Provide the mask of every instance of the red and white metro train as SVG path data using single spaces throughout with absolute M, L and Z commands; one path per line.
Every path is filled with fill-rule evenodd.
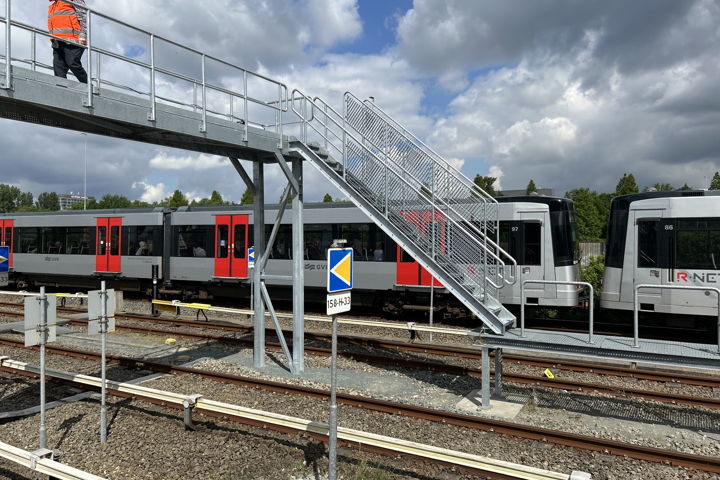
M 125 290 L 150 291 L 153 265 L 158 266 L 163 294 L 199 298 L 244 296 L 248 294 L 247 250 L 253 237 L 253 206 L 226 206 L 112 210 L 68 211 L 49 213 L 19 213 L 0 215 L 1 229 L 0 242 L 10 247 L 11 281 L 22 287 L 45 285 L 73 288 L 95 288 L 101 278 L 114 287 Z M 335 238 L 344 238 L 354 250 L 354 303 L 383 308 L 390 313 L 426 304 L 432 277 L 351 203 L 320 203 L 305 205 L 304 252 L 305 282 L 309 300 L 314 292 L 324 290 L 326 278 L 325 252 Z M 516 259 L 523 279 L 560 280 L 578 280 L 579 271 L 572 202 L 561 198 L 528 196 L 499 199 L 500 245 Z M 288 275 L 292 270 L 291 215 L 287 215 L 270 254 L 266 272 L 271 275 Z M 578 304 L 578 289 L 569 286 L 537 285 L 525 290 L 528 303 L 552 306 L 573 306 Z M 503 303 L 518 304 L 520 300 L 519 283 L 503 287 L 499 295 Z M 459 307 L 435 279 L 436 305 L 441 305 L 445 298 L 448 308 Z M 290 294 L 289 281 L 267 281 L 274 295 Z M 273 223 L 278 207 L 266 206 L 266 220 Z M 271 224 L 265 226 L 269 236 Z

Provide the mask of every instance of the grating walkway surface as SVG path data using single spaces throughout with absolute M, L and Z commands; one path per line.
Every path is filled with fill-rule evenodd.
M 645 362 L 657 365 L 685 365 L 700 368 L 720 368 L 720 354 L 716 345 L 645 339 L 640 339 L 638 348 L 633 347 L 634 338 L 600 335 L 594 335 L 594 344 L 588 344 L 588 334 L 564 332 L 552 332 L 529 329 L 525 330 L 526 337 L 521 337 L 520 329 L 513 329 L 501 336 L 493 335 L 483 335 L 482 340 L 490 347 L 511 348 L 515 350 L 533 351 L 594 358 L 640 362 Z

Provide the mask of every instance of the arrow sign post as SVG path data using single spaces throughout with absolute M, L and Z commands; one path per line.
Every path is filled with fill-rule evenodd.
M 354 252 L 352 248 L 329 248 L 328 252 L 327 283 L 327 314 L 332 316 L 331 375 L 329 429 L 329 480 L 335 480 L 337 467 L 337 406 L 336 399 L 337 377 L 337 314 L 349 311 L 351 306 L 351 290 L 353 286 L 353 256 Z M 345 243 L 344 241 L 335 241 L 335 245 Z

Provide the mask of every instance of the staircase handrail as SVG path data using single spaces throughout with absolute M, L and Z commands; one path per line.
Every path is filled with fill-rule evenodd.
M 468 178 L 458 169 L 447 161 L 433 149 L 425 143 L 396 120 L 389 114 L 375 103 L 369 100 L 361 100 L 351 92 L 346 91 L 344 95 L 349 96 L 375 110 L 379 113 L 396 128 L 402 131 L 402 133 L 412 138 L 424 150 L 430 155 L 441 161 L 441 163 L 446 169 L 455 173 L 457 177 L 471 189 L 475 190 L 482 194 L 480 198 L 491 203 L 498 204 L 497 200 L 489 194 L 483 189 Z
M 202 128 L 205 129 L 207 113 L 216 113 L 209 108 L 205 93 L 207 89 L 230 96 L 229 114 L 219 113 L 225 117 L 236 118 L 233 113 L 233 98 L 243 99 L 244 119 L 244 138 L 247 139 L 247 127 L 249 123 L 259 124 L 248 119 L 248 101 L 274 110 L 279 117 L 289 109 L 289 88 L 283 83 L 264 75 L 205 53 L 120 20 L 114 17 L 82 4 L 75 3 L 69 0 L 77 8 L 84 10 L 87 14 L 87 45 L 81 45 L 66 39 L 61 40 L 87 49 L 87 70 L 89 79 L 97 81 L 97 86 L 110 83 L 100 77 L 99 58 L 105 56 L 149 70 L 149 91 L 141 94 L 149 96 L 151 106 L 150 120 L 155 120 L 156 104 L 158 99 L 189 106 L 188 104 L 164 98 L 156 94 L 156 85 L 155 74 L 158 73 L 191 83 L 193 87 L 193 97 L 197 96 L 197 90 L 201 89 L 201 104 L 194 99 L 191 107 L 200 109 L 202 114 Z M 97 17 L 146 36 L 149 43 L 148 53 L 150 58 L 149 62 L 136 59 L 92 45 L 92 20 Z M 157 66 L 155 55 L 155 45 L 158 40 L 189 53 L 200 56 L 201 78 L 197 78 Z M 13 60 L 31 65 L 33 71 L 39 66 L 43 68 L 53 68 L 37 60 L 36 35 L 50 39 L 55 38 L 47 31 L 19 21 L 0 12 L 0 21 L 8 30 L 13 27 L 28 31 L 31 35 L 31 60 L 12 57 L 12 50 L 10 41 L 0 58 L 5 58 L 5 63 L 9 66 Z M 243 92 L 238 92 L 207 81 L 205 72 L 207 60 L 239 71 L 243 81 Z M 265 101 L 248 95 L 248 77 L 260 79 L 278 88 L 277 99 L 272 101 Z M 89 81 L 87 86 L 88 94 L 86 101 L 86 107 L 93 107 L 93 82 Z M 278 119 L 276 128 L 282 139 L 282 120 Z M 93 56 L 98 60 L 97 76 L 93 77 L 94 71 Z M 114 84 L 115 87 L 138 91 L 131 87 Z M 6 75 L 10 78 L 11 72 L 7 68 Z M 5 0 L 9 3 L 13 0 Z
M 495 288 L 502 288 L 502 284 L 508 281 L 498 272 L 502 269 L 504 271 L 507 266 L 503 260 L 490 249 L 476 238 L 465 227 L 464 223 L 457 222 L 456 226 L 470 238 L 474 239 L 479 247 L 483 249 L 486 254 L 497 261 L 497 266 L 496 276 L 502 280 L 500 284 L 495 283 L 485 272 L 485 279 Z M 314 125 L 309 123 L 305 118 L 304 113 L 295 109 L 296 99 L 296 93 L 302 97 L 301 99 L 320 111 L 324 111 L 313 100 L 297 89 L 294 89 L 291 95 L 291 99 L 290 103 L 292 111 L 308 125 L 319 135 L 324 139 L 330 141 Z M 368 148 L 350 132 L 343 126 L 329 115 L 324 115 L 331 121 L 342 130 L 344 135 L 347 135 L 377 160 L 382 161 L 373 151 Z M 414 191 L 414 187 L 405 179 L 392 170 L 389 170 L 396 178 Z M 324 105 L 340 118 L 343 118 L 333 107 L 321 100 Z M 428 199 L 436 211 L 442 211 L 435 206 L 434 198 Z M 303 143 L 307 143 L 307 131 L 303 129 Z M 340 153 L 345 153 L 331 142 L 331 146 Z M 513 260 L 513 268 L 517 269 L 517 263 L 512 257 L 508 257 Z M 323 122 L 315 118 L 322 126 L 327 127 Z M 447 208 L 457 214 L 449 205 L 445 204 Z
M 511 274 L 506 277 L 505 275 L 497 275 L 508 285 L 514 285 L 517 281 L 517 277 L 513 272 L 517 272 L 517 260 L 513 257 L 496 242 L 471 222 L 466 223 L 483 241 L 487 241 L 490 246 L 509 260 L 512 265 L 510 270 Z M 323 105 L 317 105 L 318 110 L 327 116 L 327 108 L 340 118 L 345 118 L 337 110 L 319 97 L 315 97 L 312 102 L 319 102 Z M 441 196 L 436 198 L 433 191 L 432 199 L 439 198 L 442 205 L 449 211 L 455 214 L 458 218 L 462 218 L 462 214 L 455 209 L 452 205 L 444 201 Z M 436 160 L 439 160 L 440 166 L 449 165 L 440 155 L 436 154 Z M 501 265 L 506 266 L 506 264 L 498 255 L 493 255 L 494 258 L 498 259 Z M 309 121 L 316 120 L 314 112 L 316 106 L 311 109 L 312 115 Z M 386 157 L 397 167 L 402 168 L 402 166 L 397 164 L 391 157 Z M 367 140 L 377 149 L 381 151 L 383 150 L 375 144 L 369 139 Z M 413 179 L 419 183 L 423 183 L 411 174 L 410 175 Z M 467 178 L 460 172 L 458 172 L 461 178 Z M 498 204 L 496 199 L 489 197 L 493 202 Z M 327 138 L 318 132 L 327 142 Z M 488 199 L 480 199 L 486 202 Z M 358 141 L 350 134 L 353 139 Z M 332 133 L 341 140 L 337 135 Z M 478 187 L 479 190 L 483 190 Z

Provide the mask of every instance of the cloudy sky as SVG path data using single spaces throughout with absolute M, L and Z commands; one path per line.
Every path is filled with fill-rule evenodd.
M 403 122 L 445 157 L 460 164 L 468 176 L 492 174 L 504 189 L 524 188 L 532 177 L 539 187 L 555 188 L 558 193 L 581 186 L 611 192 L 624 172 L 634 173 L 641 187 L 660 182 L 705 188 L 720 163 L 720 2 L 716 0 L 536 0 L 216 0 L 208 3 L 186 0 L 88 0 L 92 8 L 208 53 L 284 81 L 287 85 L 338 104 L 347 89 L 361 98 L 374 96 L 376 103 Z M 245 187 L 227 160 L 221 158 L 90 135 L 87 139 L 88 194 L 114 193 L 148 201 L 160 200 L 177 188 L 197 199 L 217 189 L 228 199 L 238 201 Z M 82 192 L 84 137 L 78 133 L 0 120 L 0 160 L 4 169 L 2 181 L 30 191 Z M 107 48 L 140 59 L 146 57 L 147 39 L 97 21 L 92 39 Z M 47 0 L 14 0 L 14 12 L 27 22 L 43 26 Z M 144 73 L 109 62 L 103 65 L 103 77 L 129 84 L 143 81 Z M 305 198 L 318 201 L 325 192 L 339 195 L 309 166 Z M 282 188 L 280 172 L 273 168 L 267 174 L 268 201 L 276 202 Z M 193 60 L 172 51 L 167 56 L 179 69 L 192 69 Z

